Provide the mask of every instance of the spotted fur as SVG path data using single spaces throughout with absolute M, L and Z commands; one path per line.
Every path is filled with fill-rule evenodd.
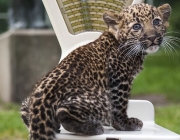
M 36 85 L 33 91 L 28 98 L 23 101 L 21 109 L 22 118 L 29 130 L 31 140 L 51 140 L 55 138 L 55 133 L 59 131 L 60 123 L 66 130 L 83 135 L 97 135 L 103 133 L 103 125 L 110 125 L 117 130 L 129 131 L 140 130 L 143 125 L 142 121 L 136 118 L 128 118 L 127 114 L 128 100 L 130 93 L 132 82 L 134 78 L 142 69 L 143 60 L 147 54 L 157 51 L 161 43 L 168 24 L 168 20 L 171 10 L 169 5 L 165 4 L 157 8 L 147 4 L 142 3 L 128 7 L 118 14 L 108 11 L 103 14 L 103 18 L 108 27 L 108 31 L 106 31 L 95 41 L 80 47 L 69 54 L 55 69 L 40 80 Z

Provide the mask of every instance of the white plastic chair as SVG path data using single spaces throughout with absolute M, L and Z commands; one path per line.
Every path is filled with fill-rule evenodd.
M 83 139 L 90 140 L 105 140 L 109 138 L 113 140 L 180 140 L 180 136 L 179 135 L 168 130 L 154 123 L 154 108 L 152 104 L 148 101 L 142 100 L 130 100 L 129 102 L 128 113 L 129 117 L 134 117 L 138 118 L 143 121 L 144 125 L 141 131 L 117 131 L 110 127 L 105 127 L 105 133 L 101 135 L 95 136 L 88 136 L 88 137 L 73 135 L 72 133 L 68 132 L 61 127 L 61 133 L 56 135 L 58 140 L 85 140 Z M 55 32 L 61 47 L 61 57 L 60 61 L 72 51 L 78 47 L 96 39 L 101 35 L 101 30 L 103 29 L 104 25 L 100 25 L 102 29 L 96 29 L 96 31 L 89 31 L 83 32 L 82 29 L 74 30 L 72 26 L 69 22 L 67 9 L 74 8 L 78 1 L 85 2 L 89 1 L 95 3 L 100 1 L 113 4 L 111 0 L 43 0 L 44 5 L 46 9 Z M 123 4 L 121 8 L 127 6 L 131 4 L 140 3 L 144 0 L 127 0 L 125 4 Z M 126 0 L 114 0 L 117 2 L 121 2 Z M 78 34 L 78 32 L 82 32 Z

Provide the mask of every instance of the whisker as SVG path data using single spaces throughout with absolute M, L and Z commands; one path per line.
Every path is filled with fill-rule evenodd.
M 168 41 L 170 42 L 166 41 L 165 42 L 169 49 L 170 47 L 171 50 L 175 50 L 173 51 L 177 53 L 175 54 L 178 54 L 176 50 L 170 43 L 174 44 L 175 46 L 178 45 L 176 42 Z
M 178 44 L 177 43 L 173 41 L 168 41 L 170 42 L 167 42 L 170 47 L 175 51 L 177 52 L 175 48 L 170 44 L 173 44 L 174 46 L 178 46 Z
M 140 48 L 141 45 L 137 44 L 133 45 L 132 45 L 130 49 L 125 55 L 125 57 L 129 57 L 133 58 L 134 61 L 134 58 L 138 55 Z
M 130 56 L 128 55 L 135 51 L 134 46 L 135 45 L 131 46 L 131 47 L 125 55 L 125 57 Z
M 170 43 L 171 44 L 175 45 L 176 47 L 180 48 L 179 44 L 175 42 L 178 41 L 173 39 L 167 38 L 166 37 L 165 41 Z M 179 41 L 180 43 L 180 40 Z
M 141 43 L 141 48 L 140 48 L 142 53 L 142 57 L 144 57 L 144 45 L 145 44 Z
M 134 64 L 135 59 L 139 52 L 139 47 L 140 49 L 139 45 L 135 47 L 137 47 L 137 49 L 135 51 L 133 62 Z
M 132 44 L 134 44 L 134 42 L 126 42 L 124 45 L 120 46 L 120 48 L 131 45 Z
M 128 46 L 126 49 L 121 52 L 121 54 L 122 54 L 129 49 L 132 49 L 130 47 L 132 46 Z
M 133 54 L 135 50 L 134 47 L 134 46 L 133 44 L 127 52 L 126 51 L 125 57 L 131 56 L 131 54 Z
M 174 45 L 178 47 L 180 46 L 173 40 L 169 39 L 166 40 L 166 41 L 173 44 Z
M 171 56 L 166 46 L 166 44 L 164 44 L 163 49 L 168 56 L 170 59 L 171 57 Z
M 131 47 L 130 46 L 134 45 L 135 40 L 130 40 L 124 44 L 119 46 L 117 50 L 120 54 L 122 54 Z M 125 47 L 127 47 L 126 49 Z M 121 50 L 122 50 L 122 53 Z M 125 49 L 124 48 L 125 48 Z M 124 50 L 123 49 L 124 49 Z
M 166 47 L 166 49 L 168 53 L 169 59 L 170 61 L 175 59 L 174 58 L 174 57 L 171 52 L 169 48 L 170 47 Z
M 138 41 L 136 40 L 132 40 L 134 41 L 129 41 L 124 44 L 125 45 L 118 47 L 121 49 L 125 48 L 123 47 L 128 47 L 126 48 L 120 53 L 122 54 L 129 49 L 132 49 L 130 48 L 136 44 L 134 43 Z
M 164 41 L 163 44 L 164 51 L 167 52 L 167 53 L 169 57 L 170 58 L 174 59 L 174 56 L 173 53 L 174 55 L 173 50 L 176 52 L 177 51 L 173 48 L 175 47 L 170 46 L 172 45 L 166 41 Z
M 174 31 L 169 31 L 164 34 L 171 34 L 169 33 L 173 34 L 172 33 L 180 34 L 180 32 Z
M 168 39 L 180 42 L 180 38 L 171 36 L 165 36 L 164 39 L 167 40 Z

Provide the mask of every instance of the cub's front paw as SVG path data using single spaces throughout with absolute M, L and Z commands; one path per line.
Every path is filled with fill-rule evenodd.
M 126 127 L 127 131 L 140 131 L 141 130 L 143 126 L 143 122 L 140 120 L 136 118 L 129 118 L 128 120 L 127 129 Z
M 136 118 L 125 118 L 127 119 L 123 118 L 125 119 L 112 120 L 112 128 L 113 126 L 116 130 L 127 131 L 140 131 L 142 129 L 143 123 L 142 121 Z

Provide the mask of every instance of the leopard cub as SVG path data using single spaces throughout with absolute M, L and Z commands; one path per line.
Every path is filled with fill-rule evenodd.
M 61 125 L 68 131 L 83 135 L 93 135 L 104 134 L 103 125 L 109 125 L 117 130 L 130 131 L 141 130 L 143 125 L 142 121 L 136 118 L 129 118 L 127 115 L 128 100 L 130 93 L 132 82 L 135 76 L 142 70 L 142 66 L 144 59 L 147 54 L 156 52 L 163 40 L 168 24 L 171 8 L 167 3 L 157 8 L 143 3 L 130 6 L 119 13 L 115 13 L 108 11 L 103 14 L 103 19 L 109 28 L 96 40 L 86 45 L 80 47 L 73 51 L 51 72 L 44 77 L 36 84 L 34 89 L 27 99 L 23 101 L 21 109 L 21 115 L 24 122 L 27 126 L 29 130 L 31 140 L 53 140 L 56 132 L 58 132 Z

